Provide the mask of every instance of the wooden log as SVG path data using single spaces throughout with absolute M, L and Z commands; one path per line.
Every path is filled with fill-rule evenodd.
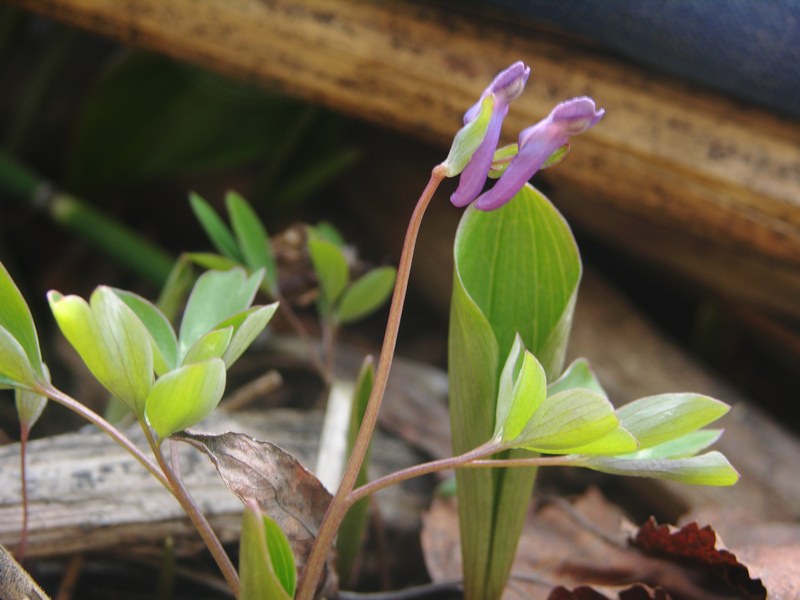
M 520 58 L 532 65 L 533 75 L 526 92 L 515 104 L 506 122 L 505 135 L 512 139 L 519 130 L 543 117 L 558 100 L 590 93 L 608 113 L 601 125 L 576 140 L 568 165 L 541 174 L 542 181 L 574 192 L 573 210 L 588 228 L 633 252 L 701 280 L 715 290 L 796 317 L 800 315 L 800 163 L 800 124 L 599 53 L 596 49 L 531 28 L 457 13 L 452 9 L 397 0 L 379 3 L 357 0 L 10 0 L 12 4 L 119 40 L 278 89 L 296 96 L 444 146 L 452 139 L 462 113 L 499 69 Z M 747 287 L 721 267 L 741 259 L 737 272 L 760 285 Z M 640 223 L 644 236 L 627 239 L 630 220 Z M 665 240 L 658 247 L 651 244 L 656 234 Z M 607 209 L 621 220 L 604 217 Z
M 28 449 L 28 490 L 30 501 L 30 534 L 27 555 L 32 557 L 121 548 L 145 555 L 158 555 L 164 537 L 173 536 L 178 554 L 190 554 L 202 547 L 202 542 L 177 503 L 164 488 L 121 448 L 100 431 L 88 429 L 80 432 L 32 441 Z M 307 465 L 313 465 L 322 418 L 318 412 L 275 410 L 266 412 L 216 413 L 203 424 L 202 430 L 212 432 L 239 431 L 280 445 Z M 221 539 L 225 542 L 238 541 L 242 504 L 224 485 L 209 460 L 187 445 L 180 444 L 184 480 Z M 21 517 L 18 444 L 0 447 L 0 544 L 14 549 L 19 540 Z M 379 496 L 382 519 L 394 532 L 415 532 L 419 526 L 419 513 L 426 504 L 429 490 L 424 481 L 416 481 Z M 371 462 L 375 474 L 383 474 L 421 461 L 422 457 L 396 438 L 380 435 L 373 449 Z M 134 440 L 143 437 L 134 433 Z

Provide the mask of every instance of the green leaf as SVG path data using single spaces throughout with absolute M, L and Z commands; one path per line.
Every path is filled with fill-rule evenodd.
M 356 281 L 349 287 L 344 292 L 336 310 L 336 319 L 339 323 L 344 324 L 356 321 L 373 312 L 387 300 L 393 289 L 396 275 L 396 269 L 392 267 L 382 267 L 370 271 Z
M 580 447 L 600 439 L 617 428 L 619 422 L 614 412 L 614 408 L 606 398 L 598 394 L 582 388 L 575 388 L 547 397 L 517 438 L 512 441 L 514 446 L 545 453 L 567 454 L 572 453 L 573 448 Z
M 172 371 L 158 379 L 153 386 L 146 400 L 146 416 L 149 423 L 162 440 L 177 432 L 188 428 L 200 422 L 216 408 L 224 392 L 226 378 L 225 365 L 221 359 L 215 358 L 208 361 L 186 365 Z
M 660 444 L 701 428 L 726 414 L 730 407 L 722 402 L 706 396 L 688 393 L 673 393 L 646 397 L 632 402 L 618 409 L 617 414 L 624 427 L 637 438 L 642 449 Z
M 455 270 L 449 346 L 449 369 L 451 420 L 454 454 L 461 454 L 490 440 L 495 427 L 496 405 L 499 361 L 508 355 L 517 332 L 523 343 L 540 362 L 549 380 L 555 380 L 561 373 L 581 269 L 577 247 L 566 222 L 543 195 L 527 184 L 511 201 L 498 210 L 486 212 L 470 208 L 466 210 L 458 229 L 455 245 Z M 465 584 L 469 596 L 491 599 L 499 597 L 504 589 L 526 514 L 536 469 L 518 469 L 481 473 L 471 469 L 460 469 L 457 473 Z M 531 456 L 525 451 L 514 451 L 511 456 Z
M 721 437 L 722 429 L 702 429 L 685 434 L 678 438 L 628 454 L 624 454 L 619 458 L 640 459 L 664 459 L 683 458 L 692 456 L 709 447 Z
M 349 509 L 338 530 L 336 543 L 337 557 L 337 572 L 343 586 L 348 585 L 357 556 L 360 549 L 369 514 L 369 498 L 363 498 Z M 367 356 L 363 363 L 355 385 L 350 422 L 348 430 L 347 441 L 348 456 L 352 451 L 368 402 L 374 381 L 374 363 L 371 356 Z M 355 483 L 356 488 L 368 483 L 369 450 L 363 462 Z
M 212 253 L 194 252 L 185 254 L 187 259 L 202 268 L 208 270 L 227 271 L 241 265 L 241 261 L 236 261 L 225 256 Z
M 278 526 L 268 517 L 262 514 L 254 502 L 248 502 L 243 515 L 239 554 L 239 574 L 241 579 L 240 600 L 291 600 L 295 590 L 295 574 L 294 559 L 288 542 Z
M 223 356 L 227 368 L 231 367 L 265 328 L 274 315 L 278 307 L 278 303 L 273 303 L 269 305 L 254 307 L 240 314 L 244 317 L 239 324 L 234 325 L 234 335 Z M 234 318 L 229 321 L 223 322 L 223 324 L 233 322 Z
M 327 221 L 319 221 L 313 228 L 314 234 L 332 243 L 341 248 L 345 246 L 345 241 L 342 235 L 334 225 Z
M 600 456 L 577 460 L 572 464 L 594 470 L 617 475 L 645 477 L 678 481 L 683 483 L 716 486 L 727 486 L 735 484 L 739 478 L 739 474 L 721 453 L 714 451 L 708 453 L 687 458 L 667 459 L 629 459 L 621 457 L 612 457 Z
M 233 327 L 229 326 L 218 329 L 215 329 L 202 336 L 190 347 L 182 361 L 181 365 L 186 365 L 194 363 L 199 363 L 214 358 L 222 358 L 230 343 L 233 335 Z
M 548 395 L 552 395 L 573 388 L 583 388 L 601 395 L 607 398 L 607 394 L 600 384 L 586 359 L 579 358 L 569 365 L 562 375 L 555 381 L 548 385 Z
M 345 255 L 339 247 L 324 239 L 311 235 L 308 240 L 308 245 L 311 261 L 320 284 L 323 308 L 326 312 L 330 310 L 346 286 L 349 275 L 349 268 Z
M 238 264 L 244 263 L 244 258 L 234 238 L 233 234 L 216 212 L 205 200 L 196 193 L 192 192 L 189 197 L 191 207 L 195 215 L 211 241 L 217 250 L 225 256 Z
M 570 448 L 566 448 L 558 453 L 564 454 L 607 455 L 613 455 L 633 452 L 639 447 L 638 440 L 628 431 L 619 424 L 616 428 L 594 441 L 583 445 Z
M 265 280 L 273 298 L 278 296 L 278 289 L 277 268 L 266 229 L 255 212 L 245 200 L 238 194 L 231 191 L 226 194 L 226 204 L 232 226 L 236 236 L 240 250 L 244 258 L 245 263 L 252 269 L 265 268 Z
M 44 381 L 44 372 L 36 329 L 29 308 L 23 297 L 4 265 L 0 261 L 0 325 L 11 337 L 15 339 L 27 358 L 28 365 L 35 375 L 35 380 Z
M 145 403 L 153 381 L 153 362 L 151 336 L 137 315 L 108 287 L 100 286 L 93 292 L 89 303 L 77 296 L 64 296 L 54 291 L 47 293 L 51 309 L 62 332 L 100 383 L 140 417 L 144 414 Z
M 447 177 L 453 177 L 461 173 L 469 162 L 473 155 L 484 139 L 491 119 L 494 102 L 494 95 L 487 95 L 481 102 L 479 113 L 476 118 L 462 127 L 455 136 L 447 158 L 443 164 L 446 169 Z
M 503 174 L 510 164 L 512 160 L 518 153 L 518 144 L 514 143 L 509 145 L 498 148 L 493 156 L 491 167 L 488 177 L 492 179 L 497 179 Z
M 289 596 L 293 598 L 296 588 L 296 570 L 294 558 L 288 539 L 276 522 L 267 516 L 264 516 L 264 526 L 269 553 L 275 575 Z
M 259 270 L 248 277 L 244 269 L 237 268 L 229 271 L 208 271 L 199 277 L 190 295 L 181 324 L 179 336 L 179 359 L 185 355 L 191 345 L 202 335 L 218 327 L 221 322 L 248 308 L 253 300 L 263 277 L 263 270 Z
M 547 396 L 545 373 L 541 366 L 533 355 L 526 351 L 522 352 L 522 364 L 510 394 L 507 398 L 503 398 L 504 388 L 502 384 L 507 370 L 511 370 L 515 367 L 511 361 L 517 359 L 513 356 L 516 343 L 511 352 L 501 377 L 501 387 L 498 394 L 495 436 L 500 436 L 501 441 L 506 442 L 515 438 L 520 435 Z
M 0 326 L 0 379 L 0 384 L 15 387 L 22 385 L 31 389 L 36 385 L 38 378 L 24 350 L 17 340 L 4 328 Z
M 115 294 L 138 316 L 151 336 L 153 351 L 154 367 L 157 374 L 161 375 L 177 366 L 177 339 L 174 331 L 166 316 L 154 305 L 140 296 L 128 291 L 112 288 Z
M 192 266 L 186 254 L 182 254 L 175 262 L 168 276 L 166 281 L 162 287 L 156 304 L 158 308 L 170 323 L 177 321 L 177 316 L 181 310 L 194 281 L 194 275 Z
M 46 406 L 48 398 L 36 392 L 25 389 L 17 388 L 15 391 L 15 405 L 21 428 L 30 431 L 40 417 Z M 49 373 L 45 365 L 45 376 L 49 384 Z
M 530 185 L 526 185 L 510 202 L 495 211 L 480 211 L 470 207 L 465 213 L 456 235 L 455 250 L 457 268 L 465 289 L 489 321 L 497 339 L 501 356 L 506 357 L 517 332 L 521 335 L 525 347 L 534 354 L 545 369 L 548 381 L 555 381 L 561 373 L 581 271 L 577 246 L 567 224 L 548 200 Z

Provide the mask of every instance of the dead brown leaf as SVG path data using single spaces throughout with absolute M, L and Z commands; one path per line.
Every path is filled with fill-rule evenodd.
M 227 487 L 244 502 L 254 498 L 261 510 L 277 523 L 290 541 L 298 569 L 302 569 L 317 533 L 322 519 L 331 500 L 331 496 L 318 479 L 291 455 L 276 445 L 237 433 L 212 435 L 185 432 L 172 436 L 177 440 L 186 442 L 209 456 Z M 323 588 L 327 592 L 336 588 L 335 571 L 332 567 L 333 559 L 331 555 Z
M 504 600 L 589 600 L 606 598 L 624 600 L 710 600 L 735 597 L 748 599 L 766 597 L 757 595 L 760 583 L 747 577 L 733 589 L 715 575 L 718 563 L 728 569 L 739 562 L 726 550 L 712 550 L 716 535 L 709 548 L 710 536 L 705 532 L 698 538 L 688 536 L 682 541 L 693 547 L 702 541 L 702 554 L 717 557 L 717 562 L 687 565 L 685 557 L 649 556 L 637 547 L 628 544 L 628 532 L 635 531 L 618 507 L 606 501 L 598 491 L 590 490 L 567 508 L 560 502 L 547 504 L 539 511 L 531 509 L 520 540 L 510 582 L 503 597 Z M 457 507 L 455 498 L 437 498 L 423 518 L 422 545 L 430 575 L 437 582 L 460 576 L 461 563 Z M 682 538 L 676 538 L 672 544 L 680 548 Z

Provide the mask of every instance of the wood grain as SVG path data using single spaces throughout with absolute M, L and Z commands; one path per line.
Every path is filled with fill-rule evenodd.
M 511 25 L 480 16 L 461 15 L 437 6 L 400 1 L 327 0 L 11 0 L 12 4 L 110 37 L 258 83 L 445 147 L 458 127 L 460 116 L 499 69 L 520 58 L 532 65 L 533 73 L 527 92 L 513 105 L 504 133 L 511 140 L 519 130 L 543 117 L 558 100 L 589 93 L 608 111 L 599 127 L 575 140 L 567 165 L 542 173 L 544 183 L 566 187 L 582 201 L 591 208 L 584 222 L 601 236 L 626 242 L 625 218 L 655 227 L 642 230 L 667 240 L 655 249 L 640 240 L 621 244 L 629 250 L 705 280 L 714 290 L 799 317 L 800 304 L 796 302 L 800 265 L 800 124 L 632 65 L 519 23 Z M 718 272 L 725 267 L 718 254 L 744 260 L 746 269 L 767 291 L 742 290 Z M 606 208 L 625 217 L 620 224 L 602 217 Z M 707 260 L 699 250 L 705 247 L 719 251 Z M 692 241 L 690 253 L 683 248 L 683 240 Z

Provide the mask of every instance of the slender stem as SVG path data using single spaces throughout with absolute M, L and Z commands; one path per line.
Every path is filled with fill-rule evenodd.
M 19 561 L 23 563 L 27 548 L 29 529 L 29 501 L 27 483 L 27 447 L 30 429 L 27 422 L 21 423 L 20 434 L 20 469 L 22 504 L 22 530 L 20 536 L 20 540 L 17 549 L 17 556 Z
M 384 338 L 374 383 L 362 423 L 340 485 L 324 517 L 302 573 L 296 597 L 300 600 L 311 600 L 324 567 L 326 557 L 331 547 L 337 531 L 347 511 L 348 506 L 347 499 L 354 486 L 362 464 L 367 453 L 386 386 L 393 356 L 409 278 L 414 249 L 422 218 L 438 186 L 445 177 L 445 168 L 441 164 L 433 169 L 430 179 L 420 197 L 409 222 L 401 255 Z
M 215 532 L 176 472 L 171 466 L 166 459 L 160 445 L 156 440 L 147 424 L 142 422 L 141 424 L 148 442 L 162 470 L 170 484 L 174 495 L 198 531 L 228 584 L 235 594 L 238 598 L 240 588 L 238 574 Z
M 456 468 L 496 453 L 502 451 L 503 447 L 496 442 L 490 441 L 462 455 L 437 460 L 412 466 L 386 475 L 370 482 L 352 491 L 347 498 L 348 507 L 363 498 L 385 488 L 407 480 L 432 473 Z
M 53 387 L 42 387 L 35 391 L 68 408 L 86 420 L 95 425 L 107 434 L 126 450 L 152 474 L 168 491 L 173 492 L 172 487 L 166 477 L 159 469 L 127 436 L 98 414 L 68 395 Z

